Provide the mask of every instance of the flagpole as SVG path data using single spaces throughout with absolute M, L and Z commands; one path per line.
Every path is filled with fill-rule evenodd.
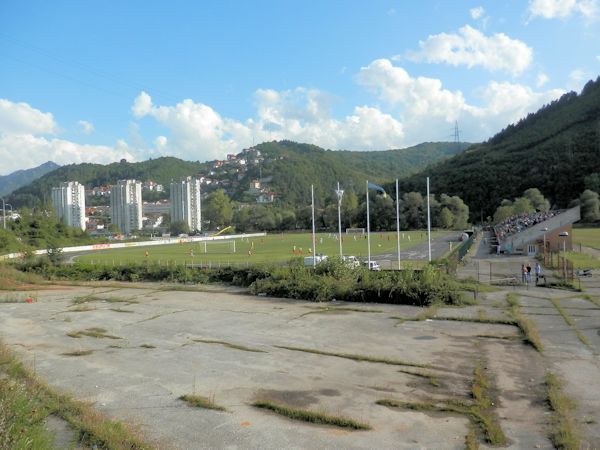
M 432 259 L 431 250 L 431 230 L 430 209 L 430 192 L 429 177 L 427 177 L 427 216 L 428 238 L 428 254 L 429 261 L 430 263 Z
M 371 257 L 370 233 L 370 224 L 369 203 L 369 184 L 367 179 L 366 184 L 366 196 L 367 218 L 367 230 L 368 252 L 368 263 L 366 264 L 370 265 Z
M 316 245 L 315 224 L 314 199 L 314 185 L 311 185 L 311 200 L 312 222 L 312 236 L 313 258 L 313 268 L 317 267 L 316 266 Z
M 396 179 L 396 217 L 397 239 L 397 248 L 398 266 L 398 270 L 402 269 L 401 268 L 401 258 L 400 237 L 400 233 L 399 210 L 399 196 L 398 179 Z
M 340 189 L 340 185 L 338 181 L 337 184 L 337 188 L 336 193 L 338 200 L 338 221 L 339 235 L 338 233 L 339 243 L 340 259 L 344 258 L 343 257 L 342 239 L 341 218 L 341 207 L 342 199 L 344 191 Z

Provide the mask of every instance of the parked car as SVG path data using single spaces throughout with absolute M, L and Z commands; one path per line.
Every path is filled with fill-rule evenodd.
M 360 266 L 360 264 L 359 259 L 354 256 L 350 255 L 348 256 L 344 256 L 343 259 L 344 263 L 349 267 L 354 268 L 356 268 Z
M 364 261 L 363 264 L 368 267 L 369 270 L 378 271 L 382 270 L 381 269 L 380 265 L 375 261 Z
M 316 256 L 308 256 L 304 257 L 304 266 L 307 267 L 312 267 L 326 261 L 328 257 L 325 255 L 318 255 Z

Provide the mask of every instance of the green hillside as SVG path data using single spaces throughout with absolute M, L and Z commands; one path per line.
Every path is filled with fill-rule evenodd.
M 15 190 L 30 183 L 33 180 L 37 179 L 46 174 L 60 167 L 59 165 L 51 161 L 47 162 L 34 168 L 29 169 L 19 170 L 4 176 L 0 176 L 0 196 L 4 196 L 9 194 Z
M 260 163 L 241 166 L 227 164 L 215 169 L 213 162 L 190 162 L 171 157 L 163 157 L 137 163 L 121 162 L 107 165 L 93 164 L 74 164 L 62 167 L 13 192 L 9 201 L 16 206 L 34 206 L 41 201 L 48 201 L 52 187 L 64 181 L 78 181 L 88 187 L 113 184 L 120 179 L 152 180 L 168 188 L 170 180 L 200 173 L 220 182 L 205 189 L 210 190 L 215 186 L 223 186 L 235 200 L 244 200 L 251 181 L 256 178 L 269 179 L 266 185 L 277 194 L 277 202 L 292 205 L 310 202 L 310 185 L 314 184 L 319 198 L 331 195 L 335 182 L 340 181 L 346 190 L 364 191 L 365 178 L 379 183 L 399 177 L 405 177 L 422 169 L 431 163 L 449 157 L 466 148 L 469 144 L 439 143 L 426 143 L 400 150 L 362 152 L 325 150 L 317 146 L 286 141 L 259 144 L 253 148 L 261 153 Z
M 432 162 L 447 159 L 471 145 L 464 143 L 458 144 L 446 142 L 432 143 L 424 143 L 404 149 L 381 151 L 340 151 L 324 150 L 317 146 L 286 141 L 259 144 L 256 148 L 264 155 L 265 161 L 260 168 L 260 174 L 263 178 L 272 176 L 271 189 L 277 193 L 279 201 L 292 205 L 310 202 L 310 185 L 314 183 L 316 195 L 319 200 L 332 195 L 335 186 L 338 180 L 344 189 L 356 192 L 364 192 L 366 179 L 378 183 L 405 177 L 417 172 Z M 249 173 L 248 182 L 252 177 L 259 178 L 259 168 Z M 236 196 L 238 198 L 246 187 L 242 186 Z
M 474 145 L 462 153 L 448 160 L 435 164 L 404 182 L 402 187 L 404 191 L 418 190 L 424 192 L 425 176 L 431 176 L 432 193 L 445 193 L 459 196 L 468 204 L 473 215 L 478 218 L 481 213 L 485 216 L 491 215 L 502 200 L 519 197 L 527 188 L 538 187 L 555 207 L 566 207 L 570 201 L 578 197 L 585 188 L 584 177 L 600 172 L 600 79 L 588 82 L 580 94 L 570 92 L 514 125 L 510 125 L 485 143 Z

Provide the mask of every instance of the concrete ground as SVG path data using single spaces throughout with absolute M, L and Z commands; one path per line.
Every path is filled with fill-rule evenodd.
M 600 309 L 582 297 L 561 300 L 590 342 L 585 346 L 546 297 L 565 297 L 571 293 L 538 288 L 517 292 L 525 310 L 538 324 L 546 350 L 542 355 L 523 343 L 516 328 L 511 326 L 437 320 L 409 321 L 423 310 L 419 307 L 371 304 L 315 303 L 249 296 L 239 290 L 211 288 L 204 292 L 177 291 L 156 285 L 112 285 L 108 287 L 69 287 L 39 292 L 37 303 L 0 303 L 0 335 L 26 363 L 55 387 L 95 404 L 102 413 L 139 425 L 144 436 L 161 448 L 187 449 L 204 448 L 255 449 L 306 448 L 463 449 L 470 424 L 464 416 L 392 409 L 374 404 L 380 398 L 415 402 L 431 398 L 469 398 L 474 366 L 483 361 L 499 398 L 495 409 L 512 448 L 553 448 L 547 437 L 549 412 L 544 400 L 544 372 L 550 367 L 567 380 L 567 392 L 579 401 L 577 413 L 590 448 L 598 447 L 600 415 L 598 364 Z M 372 425 L 371 431 L 353 431 L 292 421 L 249 405 L 259 397 L 293 406 L 348 417 Z M 379 357 L 430 365 L 442 386 L 434 387 L 427 379 L 399 370 L 414 371 L 413 367 L 352 360 L 286 349 L 279 346 Z M 440 309 L 438 316 L 505 317 L 505 292 L 487 293 L 478 306 Z M 227 408 L 227 413 L 189 407 L 177 397 L 196 392 Z M 70 337 L 66 334 L 98 326 L 117 338 Z M 97 300 L 73 306 L 73 299 L 94 295 Z M 62 353 L 93 349 L 88 356 L 66 356 Z M 243 349 L 199 340 L 214 340 L 247 347 Z M 89 311 L 76 311 L 79 305 L 89 307 Z

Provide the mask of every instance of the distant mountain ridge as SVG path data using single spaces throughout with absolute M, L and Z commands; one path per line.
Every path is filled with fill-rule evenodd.
M 589 81 L 580 94 L 571 91 L 515 124 L 509 126 L 482 144 L 478 144 L 451 158 L 434 164 L 403 182 L 403 191 L 417 190 L 423 192 L 425 175 L 430 177 L 432 192 L 460 196 L 469 206 L 473 217 L 491 216 L 502 200 L 521 196 L 526 189 L 533 187 L 539 188 L 555 207 L 564 208 L 586 188 L 586 176 L 600 173 L 600 77 L 595 81 Z
M 30 183 L 34 180 L 60 167 L 59 165 L 51 161 L 47 161 L 39 166 L 29 169 L 18 170 L 7 175 L 0 176 L 0 196 L 4 196 L 9 194 L 15 190 Z
M 213 182 L 205 189 L 224 188 L 235 200 L 248 200 L 247 193 L 251 180 L 269 178 L 268 188 L 276 193 L 277 201 L 292 205 L 300 201 L 305 202 L 310 199 L 310 185 L 314 184 L 320 198 L 330 195 L 336 181 L 340 181 L 345 189 L 364 190 L 363 182 L 367 178 L 380 183 L 397 177 L 401 178 L 417 172 L 432 163 L 452 156 L 468 147 L 469 143 L 425 143 L 412 147 L 396 150 L 359 152 L 326 150 L 314 145 L 297 143 L 290 141 L 275 141 L 257 145 L 238 154 L 239 158 L 237 164 L 230 161 L 188 162 L 170 156 L 134 163 L 124 161 L 106 165 L 85 163 L 64 166 L 13 192 L 9 201 L 18 206 L 32 206 L 41 201 L 48 201 L 51 188 L 64 181 L 78 181 L 88 188 L 115 183 L 118 179 L 133 178 L 143 181 L 152 180 L 168 187 L 170 181 L 186 176 L 201 174 Z M 240 164 L 239 159 L 249 160 L 249 164 Z M 258 159 L 250 156 L 260 154 Z

